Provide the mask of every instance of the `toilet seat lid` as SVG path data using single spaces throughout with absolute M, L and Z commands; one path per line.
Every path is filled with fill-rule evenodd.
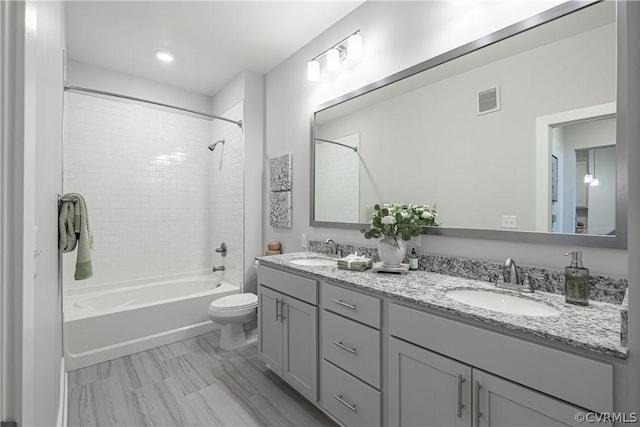
M 238 294 L 226 296 L 213 301 L 210 305 L 210 308 L 213 308 L 217 310 L 232 310 L 245 308 L 256 305 L 258 300 L 257 295 L 249 293 L 241 293 L 243 294 Z

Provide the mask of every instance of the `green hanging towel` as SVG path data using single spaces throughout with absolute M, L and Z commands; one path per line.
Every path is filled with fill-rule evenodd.
M 62 198 L 63 201 L 60 208 L 59 221 L 59 248 L 63 253 L 72 252 L 78 245 L 78 254 L 76 262 L 76 267 L 74 276 L 75 280 L 82 280 L 92 277 L 92 273 L 91 251 L 93 248 L 94 239 L 90 229 L 87 207 L 83 196 L 77 193 L 67 193 Z

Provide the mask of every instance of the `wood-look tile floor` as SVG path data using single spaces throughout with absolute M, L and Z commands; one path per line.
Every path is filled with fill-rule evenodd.
M 216 348 L 220 335 L 216 332 L 189 339 L 69 372 L 68 420 L 70 426 L 213 426 L 236 427 L 263 426 L 336 426 L 336 424 L 265 367 L 264 363 L 258 360 L 256 346 L 250 345 L 236 351 L 224 351 Z

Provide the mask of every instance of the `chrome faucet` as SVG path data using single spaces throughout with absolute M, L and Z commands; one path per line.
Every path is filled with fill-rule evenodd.
M 496 282 L 496 286 L 501 288 L 513 290 L 522 292 L 533 293 L 534 289 L 528 274 L 525 276 L 524 280 L 520 280 L 517 266 L 515 262 L 512 258 L 508 258 L 504 264 L 505 268 L 502 275 L 502 280 L 498 279 Z M 508 280 L 507 277 L 507 272 L 508 274 Z
M 324 253 L 330 255 L 334 256 L 338 256 L 339 251 L 338 248 L 338 244 L 332 239 L 330 238 L 325 241 L 325 244 L 329 247 L 325 249 Z
M 504 265 L 505 266 L 505 270 L 503 273 L 503 278 L 506 283 L 506 277 L 505 277 L 506 269 L 509 269 L 509 279 L 508 284 L 520 284 L 518 271 L 517 266 L 515 262 L 512 258 L 507 258 Z
M 225 266 L 213 266 L 212 271 L 212 272 L 221 271 L 225 271 Z

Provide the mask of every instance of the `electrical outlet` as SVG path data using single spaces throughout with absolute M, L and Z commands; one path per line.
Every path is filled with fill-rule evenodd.
M 307 234 L 301 234 L 301 247 L 306 249 L 308 245 L 308 243 Z
M 516 229 L 517 227 L 517 216 L 513 215 L 503 215 L 502 218 L 502 228 L 512 229 Z

